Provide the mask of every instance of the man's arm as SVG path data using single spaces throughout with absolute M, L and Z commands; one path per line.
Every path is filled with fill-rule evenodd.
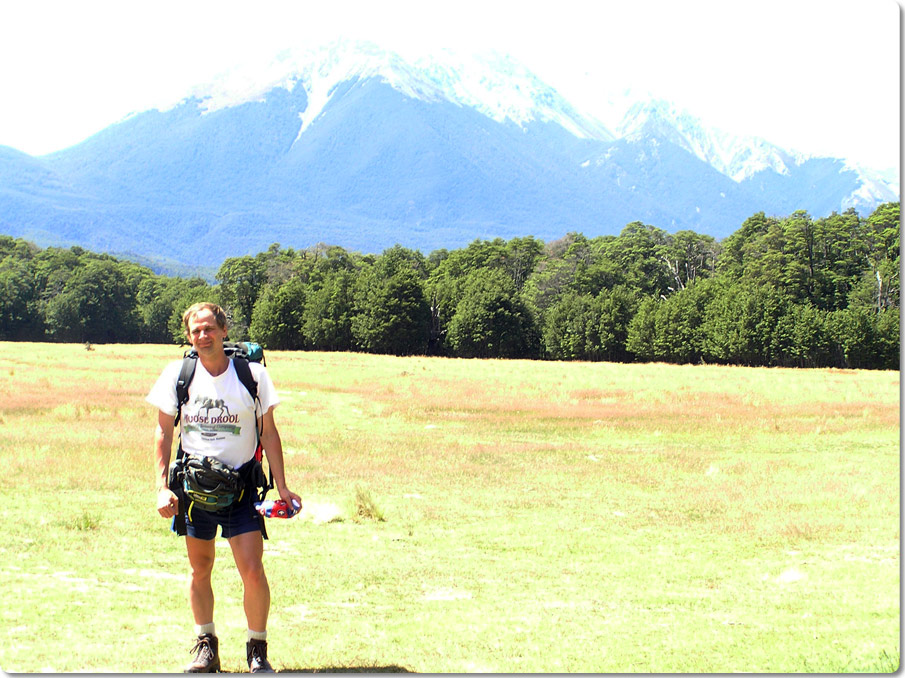
M 284 463 L 281 439 L 274 421 L 272 406 L 262 417 L 261 443 L 267 456 L 270 469 L 273 475 L 275 484 L 281 498 L 288 503 L 297 502 L 299 509 L 302 504 L 301 498 L 289 490 L 286 483 Z
M 168 480 L 169 464 L 173 439 L 175 422 L 175 417 L 158 410 L 158 421 L 155 431 L 155 454 L 157 498 L 157 510 L 163 518 L 172 518 L 176 513 L 178 506 L 178 498 L 168 489 Z

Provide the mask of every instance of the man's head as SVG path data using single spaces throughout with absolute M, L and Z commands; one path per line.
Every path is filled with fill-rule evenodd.
M 222 348 L 222 341 L 226 338 L 227 328 L 227 320 L 225 312 L 219 305 L 208 302 L 201 302 L 190 306 L 184 313 L 182 318 L 186 336 L 190 343 L 198 350 L 205 348 L 209 338 L 213 340 L 215 344 Z M 197 345 L 200 339 L 203 346 Z

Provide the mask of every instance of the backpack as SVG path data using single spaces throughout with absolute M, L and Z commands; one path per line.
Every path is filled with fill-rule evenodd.
M 240 381 L 252 397 L 256 407 L 259 402 L 258 395 L 258 386 L 252 374 L 249 362 L 258 362 L 266 366 L 262 346 L 252 342 L 236 342 L 224 341 L 224 351 L 232 363 Z M 181 444 L 181 428 L 176 459 L 170 470 L 169 487 L 177 496 L 180 502 L 174 524 L 177 534 L 185 535 L 185 513 L 182 506 L 186 499 L 185 480 L 185 472 L 186 456 Z M 268 491 L 274 488 L 272 472 L 268 466 L 268 475 L 265 480 L 263 469 L 263 452 L 260 440 L 260 431 L 256 423 L 257 444 L 252 466 L 246 483 L 257 490 L 257 501 L 263 501 Z M 177 411 L 174 424 L 179 424 L 183 405 L 188 401 L 188 390 L 193 378 L 198 358 L 197 353 L 193 348 L 184 353 L 182 366 L 176 383 Z M 266 540 L 267 536 L 263 518 L 255 510 L 254 515 L 259 519 L 263 536 Z

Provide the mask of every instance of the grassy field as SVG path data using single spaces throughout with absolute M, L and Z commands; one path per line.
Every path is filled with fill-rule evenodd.
M 273 592 L 269 654 L 281 671 L 400 672 L 890 672 L 898 669 L 900 653 L 900 524 L 899 373 L 378 357 L 354 354 L 270 352 L 267 361 L 283 401 L 277 410 L 292 487 L 306 499 L 305 514 L 291 521 L 272 521 L 264 559 Z M 181 357 L 178 347 L 0 344 L 0 444 L 6 471 L 0 479 L 0 581 L 4 595 L 0 668 L 8 672 L 179 672 L 191 657 L 192 630 L 184 546 L 155 511 L 152 451 L 154 413 L 142 398 L 167 361 Z M 224 671 L 245 671 L 241 586 L 226 543 L 220 539 L 214 583 Z M 383 520 L 357 514 L 367 503 Z

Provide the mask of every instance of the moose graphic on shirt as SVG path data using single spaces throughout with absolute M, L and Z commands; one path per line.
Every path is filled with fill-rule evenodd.
M 225 416 L 229 418 L 230 414 L 229 409 L 226 405 L 223 399 L 215 399 L 205 396 L 199 396 L 201 395 L 195 397 L 193 404 L 198 404 L 200 401 L 199 413 L 204 410 L 206 418 L 210 418 L 210 411 L 213 409 L 219 410 L 219 416 L 221 417 Z
M 241 429 L 239 425 L 239 415 L 231 413 L 224 400 L 207 396 L 197 395 L 191 403 L 197 407 L 196 414 L 185 413 L 184 420 L 185 432 L 198 432 L 205 438 L 216 438 L 221 439 L 224 434 L 236 436 L 241 435 Z

